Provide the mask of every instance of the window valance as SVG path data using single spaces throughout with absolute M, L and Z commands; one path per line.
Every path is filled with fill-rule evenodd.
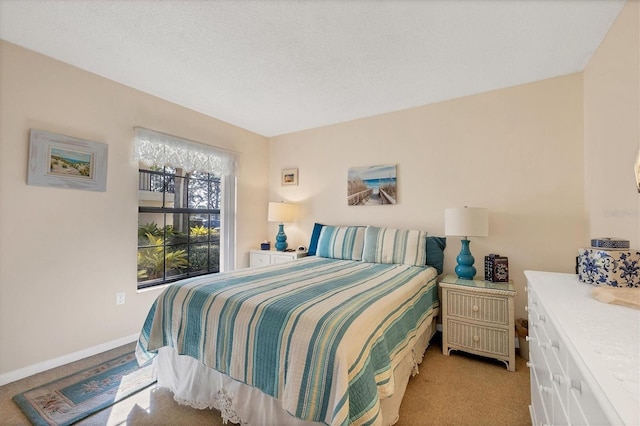
M 199 171 L 221 176 L 237 176 L 237 162 L 235 153 L 222 149 L 143 128 L 135 127 L 134 159 L 143 163 L 148 166 L 157 165 L 180 168 L 187 172 Z

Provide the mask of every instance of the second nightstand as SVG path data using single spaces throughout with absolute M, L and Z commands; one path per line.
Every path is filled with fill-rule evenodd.
M 442 291 L 442 302 L 441 306 L 443 334 L 442 350 L 444 355 L 449 355 L 451 350 L 459 350 L 500 360 L 505 363 L 509 371 L 515 371 L 515 342 L 514 297 L 517 293 L 511 283 L 495 283 L 478 280 L 470 280 L 460 279 L 454 275 L 446 275 L 440 283 Z
M 287 252 L 271 250 L 250 250 L 250 267 L 261 266 L 272 264 L 288 262 L 306 256 L 308 252 L 301 252 L 295 251 L 291 252 Z

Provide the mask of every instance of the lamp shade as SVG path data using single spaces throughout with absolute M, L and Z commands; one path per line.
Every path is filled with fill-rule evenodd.
M 269 202 L 268 209 L 268 221 L 270 222 L 289 223 L 294 222 L 296 209 L 294 204 L 279 202 Z
M 488 209 L 484 208 L 470 207 L 445 208 L 445 236 L 465 236 L 484 237 L 488 236 Z

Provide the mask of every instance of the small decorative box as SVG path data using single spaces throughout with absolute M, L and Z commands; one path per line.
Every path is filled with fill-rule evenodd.
M 260 244 L 261 250 L 270 250 L 270 243 L 268 242 L 264 242 Z
M 485 256 L 485 281 L 494 282 L 509 282 L 508 265 L 508 258 L 497 254 L 490 254 L 487 256 Z
M 494 260 L 493 282 L 500 282 L 505 283 L 509 282 L 509 275 L 508 258 L 503 256 L 498 256 Z
M 635 288 L 640 288 L 640 250 L 609 250 L 589 248 L 582 248 L 578 250 L 578 266 L 577 270 L 579 280 L 585 283 L 596 285 L 605 285 L 614 287 Z
M 494 259 L 500 255 L 497 254 L 490 254 L 484 257 L 485 267 L 485 273 L 484 280 L 486 281 L 493 282 L 494 272 L 493 267 L 494 269 Z
M 629 249 L 630 245 L 628 240 L 621 239 L 617 238 L 597 238 L 591 240 L 591 245 L 593 248 L 608 249 Z

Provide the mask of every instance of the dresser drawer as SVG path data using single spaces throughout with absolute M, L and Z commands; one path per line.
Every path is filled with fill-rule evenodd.
M 590 386 L 582 373 L 578 368 L 571 355 L 568 360 L 568 392 L 570 420 L 573 424 L 596 425 L 610 424 L 611 422 L 603 411 L 599 402 Z
M 452 317 L 468 318 L 476 321 L 480 321 L 502 325 L 509 325 L 510 316 L 510 312 L 508 308 L 508 298 L 497 296 L 479 295 L 454 291 L 449 291 L 448 296 L 448 315 Z
M 532 353 L 529 360 L 530 372 L 530 382 L 531 404 L 530 409 L 532 420 L 532 425 L 535 426 L 549 425 L 549 416 L 547 412 L 547 404 L 543 404 L 543 398 L 541 392 L 541 385 L 538 376 L 538 369 L 536 369 L 536 359 Z
M 476 325 L 449 319 L 447 322 L 447 340 L 449 345 L 455 345 L 471 349 L 477 352 L 484 352 L 488 354 L 495 355 L 508 356 L 510 352 L 509 341 L 509 334 L 506 329 L 495 328 Z

